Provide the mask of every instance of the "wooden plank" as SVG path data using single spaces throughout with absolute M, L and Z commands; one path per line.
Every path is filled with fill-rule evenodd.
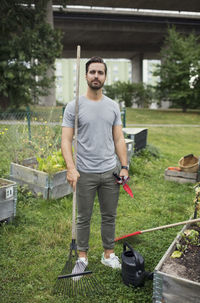
M 33 184 L 40 187 L 48 187 L 48 174 L 44 172 L 31 168 L 14 163 L 11 163 L 10 174 L 10 176 L 12 180 L 16 180 L 16 182 L 23 182 L 26 184 Z
M 28 189 L 35 195 L 36 195 L 36 196 L 41 194 L 43 197 L 47 199 L 48 197 L 48 193 L 49 189 L 47 185 L 46 187 L 40 186 L 36 184 L 29 183 L 23 180 L 15 179 L 14 177 L 10 176 L 10 178 L 14 181 L 15 181 L 21 186 L 27 185 Z
M 171 170 L 165 169 L 165 180 L 172 181 L 180 183 L 196 183 L 197 181 L 197 173 L 191 173 L 180 171 Z
M 16 215 L 16 211 L 17 193 L 17 187 L 15 182 L 6 179 L 0 178 L 0 184 L 4 184 L 0 187 L 0 221 L 7 219 L 12 218 Z
M 0 204 L 0 221 L 7 219 L 14 216 L 14 199 L 7 201 L 1 201 Z
M 166 175 L 171 176 L 177 177 L 181 177 L 189 179 L 197 179 L 197 173 L 192 173 L 180 171 L 170 170 L 166 169 L 165 172 Z
M 49 189 L 49 194 L 48 198 L 53 199 L 60 198 L 70 194 L 73 191 L 72 188 L 68 182 L 65 182 L 65 183 L 52 187 L 54 188 Z
M 195 303 L 200 302 L 200 284 L 187 280 L 179 278 L 175 278 L 175 277 L 167 275 L 163 275 L 163 280 L 162 293 L 163 301 L 167 303 Z
M 172 181 L 177 182 L 182 184 L 189 183 L 195 183 L 198 181 L 195 179 L 189 179 L 177 177 L 169 176 L 165 176 L 165 180 L 170 181 Z
M 54 187 L 67 182 L 66 178 L 66 174 L 67 170 L 62 170 L 64 171 L 61 171 L 49 176 L 49 181 L 50 187 Z

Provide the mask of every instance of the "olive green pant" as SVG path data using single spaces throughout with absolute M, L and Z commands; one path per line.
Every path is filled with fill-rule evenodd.
M 83 251 L 87 251 L 89 247 L 90 224 L 93 208 L 95 197 L 97 192 L 100 207 L 101 217 L 101 234 L 103 246 L 106 249 L 114 249 L 115 225 L 115 221 L 119 195 L 119 184 L 117 184 L 113 175 L 113 172 L 118 173 L 118 168 L 116 168 L 111 170 L 104 173 L 85 173 L 79 171 L 80 175 L 77 184 L 77 246 L 78 250 Z

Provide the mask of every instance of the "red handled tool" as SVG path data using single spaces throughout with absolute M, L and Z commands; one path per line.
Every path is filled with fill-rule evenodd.
M 115 242 L 120 241 L 118 240 L 124 239 L 128 237 L 133 236 L 144 233 L 149 232 L 151 232 L 164 229 L 167 228 L 169 228 L 185 224 L 191 224 L 197 222 L 199 222 L 200 220 L 200 218 L 196 219 L 190 220 L 180 222 L 167 225 L 157 227 L 145 230 L 137 231 L 133 233 L 129 234 L 116 238 L 115 237 Z
M 125 191 L 133 198 L 133 194 L 131 189 L 128 185 L 127 183 L 129 179 L 130 178 L 125 176 L 121 177 L 115 173 L 113 173 L 114 177 L 115 177 L 118 184 L 122 185 Z

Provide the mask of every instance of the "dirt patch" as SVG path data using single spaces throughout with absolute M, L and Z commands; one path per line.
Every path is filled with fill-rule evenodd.
M 181 257 L 182 258 L 173 258 L 169 257 L 163 265 L 161 269 L 163 273 L 164 272 L 171 275 L 187 279 L 196 282 L 200 282 L 200 246 L 194 245 L 188 245 L 187 249 Z M 200 237 L 200 227 L 196 225 L 193 225 L 189 228 L 192 229 L 197 230 L 199 233 L 199 239 Z

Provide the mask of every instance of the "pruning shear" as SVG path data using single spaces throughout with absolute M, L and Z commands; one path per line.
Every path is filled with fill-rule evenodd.
M 126 176 L 123 176 L 121 177 L 115 173 L 113 173 L 114 177 L 116 178 L 116 182 L 121 185 L 122 185 L 125 191 L 133 198 L 133 194 L 131 189 L 128 185 L 127 183 L 130 178 Z

